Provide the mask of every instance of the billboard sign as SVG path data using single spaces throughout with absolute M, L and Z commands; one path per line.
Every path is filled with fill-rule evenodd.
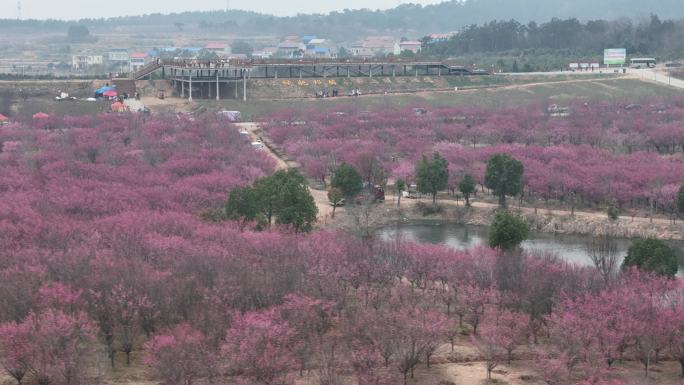
M 604 49 L 604 65 L 624 65 L 626 62 L 626 49 L 622 48 L 617 49 Z

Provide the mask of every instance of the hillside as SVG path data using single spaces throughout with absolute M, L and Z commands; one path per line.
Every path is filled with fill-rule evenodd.
M 646 2 L 635 0 L 471 0 L 460 1 L 454 0 L 435 5 L 424 6 L 412 4 L 405 4 L 389 10 L 346 10 L 325 15 L 303 14 L 291 17 L 279 17 L 251 12 L 239 11 L 188 12 L 168 15 L 157 14 L 79 21 L 83 24 L 103 29 L 126 26 L 151 28 L 155 27 L 172 28 L 181 22 L 185 28 L 239 34 L 303 34 L 314 33 L 339 39 L 372 34 L 416 35 L 437 32 L 453 31 L 467 25 L 483 23 L 493 20 L 507 20 L 514 19 L 524 23 L 531 21 L 546 21 L 554 17 L 563 18 L 575 17 L 581 20 L 599 19 L 640 18 L 655 14 L 672 19 L 684 18 L 684 9 L 679 0 L 661 0 L 657 2 Z M 30 20 L 22 21 L 0 19 L 0 30 L 25 29 L 64 30 L 70 22 L 53 20 L 43 21 Z

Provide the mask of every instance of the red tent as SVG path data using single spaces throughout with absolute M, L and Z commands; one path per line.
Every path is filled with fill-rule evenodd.
M 119 94 L 117 92 L 113 90 L 110 90 L 103 93 L 103 96 L 108 97 L 115 97 Z
M 1 114 L 0 115 L 0 123 L 7 122 L 9 121 L 9 118 Z
M 39 112 L 33 115 L 33 119 L 48 119 L 49 117 L 49 115 L 45 113 L 41 112 Z
M 117 112 L 121 112 L 126 111 L 127 107 L 126 105 L 120 102 L 115 102 L 117 103 L 113 103 L 111 106 L 112 111 Z

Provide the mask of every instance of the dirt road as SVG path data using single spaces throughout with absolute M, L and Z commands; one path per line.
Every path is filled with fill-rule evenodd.
M 318 209 L 318 221 L 325 224 L 332 215 L 332 207 L 329 203 L 326 191 L 316 190 L 309 187 L 309 191 L 313 197 Z M 261 130 L 256 122 L 242 122 L 236 124 L 239 128 L 244 129 L 250 133 L 250 138 L 254 141 L 261 140 Z M 294 165 L 290 165 L 269 146 L 264 146 L 262 151 L 266 152 L 268 155 L 276 161 L 276 170 L 285 170 L 294 167 Z M 339 207 L 338 206 L 337 211 L 341 211 Z

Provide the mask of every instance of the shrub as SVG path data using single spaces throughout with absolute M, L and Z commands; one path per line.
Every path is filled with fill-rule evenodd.
M 416 208 L 421 215 L 426 216 L 441 214 L 444 212 L 444 207 L 440 205 L 422 202 L 419 202 L 416 204 Z

